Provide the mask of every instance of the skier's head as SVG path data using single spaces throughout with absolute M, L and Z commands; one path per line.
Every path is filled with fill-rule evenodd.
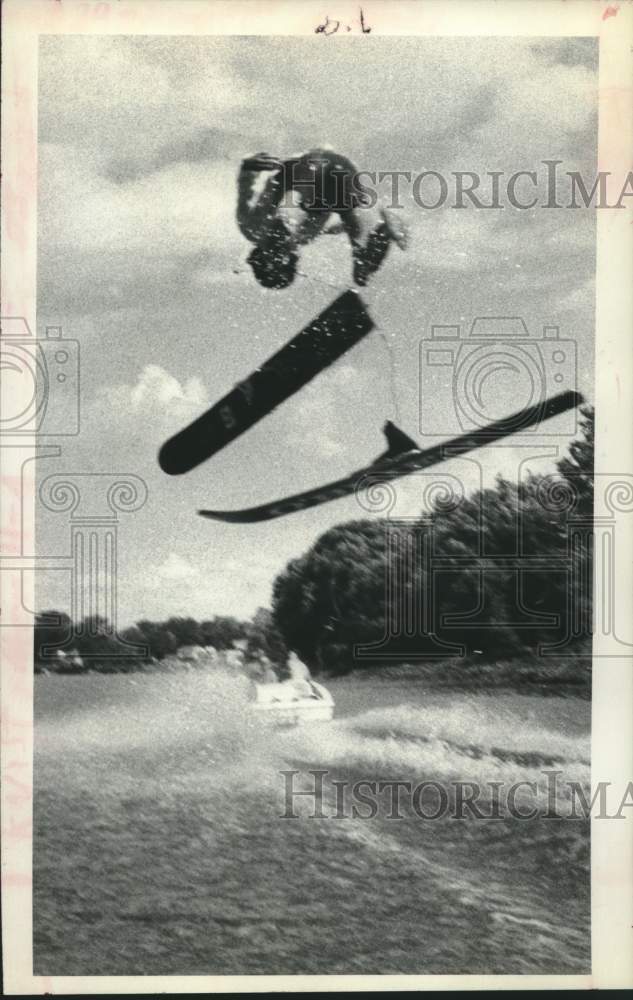
M 261 241 L 252 251 L 247 259 L 258 282 L 264 287 L 274 289 L 282 289 L 288 287 L 294 279 L 298 261 L 298 257 L 294 250 L 290 234 L 282 220 L 276 219 L 272 224 L 266 239 Z

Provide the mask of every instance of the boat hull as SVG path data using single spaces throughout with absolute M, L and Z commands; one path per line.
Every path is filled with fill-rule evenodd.
M 252 711 L 257 717 L 274 725 L 283 726 L 292 726 L 314 722 L 326 722 L 332 720 L 334 713 L 334 702 L 332 696 L 323 686 L 312 681 L 293 682 L 289 681 L 275 684 L 255 684 L 255 698 L 250 707 Z

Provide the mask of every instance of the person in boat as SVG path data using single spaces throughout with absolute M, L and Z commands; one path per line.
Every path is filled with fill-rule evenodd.
M 241 232 L 254 246 L 247 259 L 257 281 L 266 288 L 281 289 L 291 285 L 297 271 L 300 247 L 310 242 L 323 233 L 346 232 L 352 247 L 354 283 L 363 286 L 382 263 L 394 241 L 403 250 L 407 244 L 407 231 L 394 214 L 382 205 L 377 210 L 370 208 L 368 197 L 358 182 L 358 171 L 348 158 L 327 149 L 314 149 L 305 154 L 282 161 L 264 153 L 242 160 L 238 177 L 237 221 Z M 284 209 L 289 200 L 301 211 L 298 224 Z M 269 176 L 261 183 L 261 173 Z M 332 216 L 339 217 L 332 226 Z

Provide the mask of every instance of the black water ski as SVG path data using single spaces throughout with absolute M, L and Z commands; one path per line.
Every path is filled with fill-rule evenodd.
M 272 519 L 352 494 L 368 484 L 366 477 L 375 477 L 372 482 L 386 482 L 429 467 L 451 458 L 462 455 L 527 428 L 582 404 L 584 400 L 579 393 L 569 391 L 483 427 L 422 451 L 406 434 L 388 422 L 384 429 L 390 448 L 369 465 L 324 486 L 248 509 L 228 511 L 200 510 L 201 516 L 225 522 L 253 523 Z
M 341 295 L 275 354 L 201 416 L 166 442 L 160 450 L 158 459 L 162 470 L 172 476 L 187 472 L 219 451 L 282 403 L 345 353 L 371 331 L 374 325 L 359 294 L 351 289 Z

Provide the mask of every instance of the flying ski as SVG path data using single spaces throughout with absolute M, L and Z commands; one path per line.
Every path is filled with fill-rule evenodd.
M 580 393 L 567 391 L 531 407 L 518 411 L 507 417 L 424 450 L 411 438 L 389 420 L 384 427 L 388 448 L 372 462 L 342 478 L 313 489 L 257 506 L 238 510 L 201 510 L 197 512 L 203 517 L 223 522 L 242 523 L 262 522 L 303 510 L 353 494 L 375 484 L 387 482 L 466 454 L 581 405 L 585 401 Z
M 162 470 L 172 476 L 186 473 L 214 455 L 271 412 L 354 346 L 374 328 L 374 324 L 359 293 L 349 288 L 271 357 L 202 415 L 167 441 L 160 450 L 158 460 Z

